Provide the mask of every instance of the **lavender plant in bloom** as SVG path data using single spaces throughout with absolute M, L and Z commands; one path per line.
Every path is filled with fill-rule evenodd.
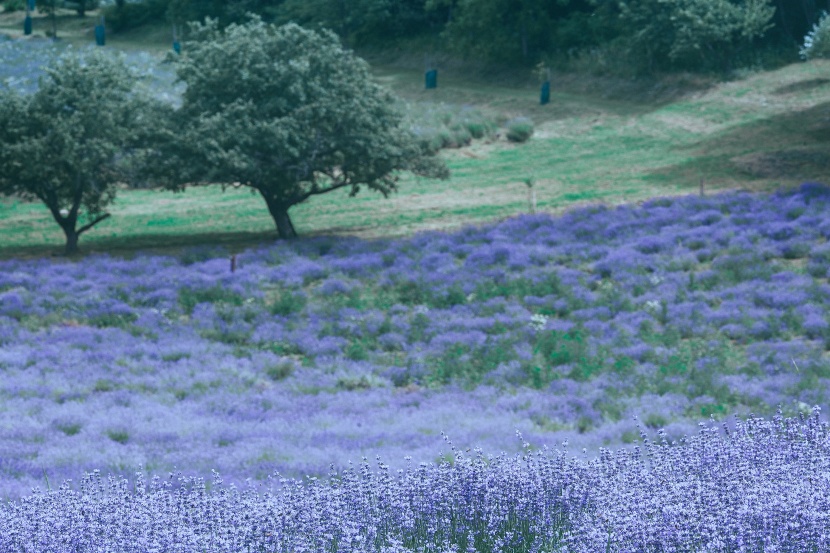
M 788 417 L 826 402 L 830 377 L 827 366 L 829 287 L 827 283 L 828 188 L 810 184 L 771 196 L 744 194 L 656 199 L 640 207 L 594 207 L 572 211 L 559 218 L 535 214 L 453 233 L 427 232 L 407 239 L 367 241 L 329 237 L 299 240 L 241 253 L 234 273 L 224 252 L 201 249 L 179 257 L 145 256 L 127 260 L 96 255 L 77 261 L 17 260 L 0 263 L 0 497 L 19 499 L 48 480 L 54 485 L 94 469 L 129 478 L 141 464 L 149 476 L 180 470 L 185 478 L 210 478 L 212 468 L 241 490 L 249 477 L 258 486 L 272 473 L 326 478 L 330 467 L 381 454 L 393 471 L 404 468 L 406 455 L 416 463 L 436 461 L 440 430 L 450 431 L 458 447 L 516 453 L 515 429 L 536 445 L 569 442 L 599 459 L 599 447 L 631 449 L 640 440 L 632 415 L 673 440 L 694 432 L 700 418 L 772 414 L 779 403 Z
M 102 476 L 97 470 L 84 476 L 77 491 L 67 482 L 55 490 L 35 492 L 18 502 L 0 504 L 0 549 L 7 551 L 88 551 L 143 552 L 147 551 L 220 552 L 232 551 L 399 552 L 421 551 L 532 552 L 660 551 L 668 553 L 694 551 L 826 551 L 830 544 L 826 530 L 830 492 L 830 458 L 828 424 L 820 422 L 818 407 L 808 417 L 784 418 L 780 412 L 771 420 L 754 417 L 719 426 L 701 423 L 699 434 L 670 444 L 662 429 L 653 443 L 641 427 L 641 444 L 632 451 L 601 450 L 599 458 L 591 461 L 568 455 L 567 441 L 562 450 L 533 450 L 526 441 L 520 454 L 491 456 L 477 450 L 469 454 L 449 444 L 451 462 L 411 463 L 396 472 L 379 460 L 374 471 L 368 462 L 332 470 L 326 480 L 310 477 L 300 481 L 273 476 L 266 484 L 226 485 L 216 471 L 209 482 L 173 473 L 147 481 L 141 470 L 131 479 Z

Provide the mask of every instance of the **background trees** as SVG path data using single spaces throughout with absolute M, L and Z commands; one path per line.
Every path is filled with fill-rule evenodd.
M 104 53 L 94 51 L 81 54 L 71 51 L 58 58 L 49 66 L 37 92 L 28 97 L 9 90 L 0 90 L 0 194 L 43 202 L 65 234 L 67 255 L 76 252 L 80 235 L 108 217 L 106 209 L 115 197 L 117 184 L 131 179 L 129 151 L 136 146 L 136 130 L 140 128 L 148 106 L 133 96 L 133 78 L 124 63 Z
M 681 2 L 666 2 L 662 0 L 622 0 L 617 3 L 620 41 L 643 66 L 649 69 L 676 67 L 729 69 L 740 50 L 751 46 L 753 41 L 763 36 L 773 25 L 772 21 L 775 9 L 770 0 L 685 0 Z
M 187 84 L 181 108 L 170 114 L 171 129 L 160 141 L 147 170 L 171 189 L 193 184 L 246 185 L 263 197 L 281 238 L 296 236 L 288 213 L 289 209 L 313 196 L 345 188 L 354 196 L 363 186 L 386 195 L 395 190 L 400 170 L 430 177 L 448 177 L 446 166 L 422 150 L 413 134 L 405 128 L 390 93 L 371 81 L 368 64 L 340 46 L 338 38 L 331 32 L 316 33 L 293 24 L 277 27 L 255 18 L 245 25 L 232 24 L 223 30 L 214 19 L 191 27 L 194 40 L 186 44 L 187 55 L 178 60 L 178 77 Z
M 218 20 L 220 26 L 243 22 L 249 12 L 259 14 L 265 21 L 280 24 L 294 22 L 313 30 L 330 29 L 351 47 L 386 45 L 391 41 L 412 39 L 422 49 L 425 38 L 432 47 L 486 61 L 532 66 L 541 61 L 554 64 L 603 54 L 613 60 L 605 65 L 626 72 L 689 70 L 722 71 L 737 67 L 798 60 L 798 48 L 824 10 L 830 10 L 830 0 L 374 0 L 144 0 L 135 4 L 117 0 L 118 5 L 108 8 L 107 17 L 114 28 L 139 25 L 152 19 L 180 24 L 210 17 Z

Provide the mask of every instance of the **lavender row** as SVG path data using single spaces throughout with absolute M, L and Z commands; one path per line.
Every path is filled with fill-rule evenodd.
M 458 442 L 511 452 L 514 428 L 536 443 L 553 443 L 568 437 L 586 447 L 632 444 L 638 439 L 631 415 L 677 439 L 703 417 L 752 412 L 768 414 L 780 403 L 789 415 L 827 401 L 828 284 L 830 220 L 826 217 L 829 189 L 808 183 L 797 190 L 770 196 L 742 194 L 652 200 L 645 205 L 575 210 L 562 217 L 526 216 L 456 233 L 424 233 L 408 239 L 367 241 L 329 237 L 284 243 L 239 254 L 235 273 L 221 250 L 193 250 L 180 257 L 142 256 L 128 260 L 96 255 L 79 261 L 27 260 L 0 261 L 0 496 L 15 497 L 49 477 L 54 482 L 93 468 L 127 475 L 140 463 L 153 473 L 176 467 L 194 476 L 218 468 L 230 483 L 273 473 L 325 475 L 330 462 L 339 464 L 378 452 L 390 459 L 434 460 L 434 444 L 441 429 L 452 432 Z
M 43 67 L 47 65 L 51 59 L 68 49 L 76 48 L 72 45 L 49 39 L 32 38 L 28 39 L 12 39 L 0 34 L 0 58 L 3 62 L 0 66 L 0 86 L 21 92 L 32 93 L 37 89 L 39 80 L 44 74 Z M 171 67 L 163 65 L 160 57 L 141 51 L 129 51 L 116 54 L 121 56 L 140 78 L 138 85 L 159 99 L 173 103 L 178 103 L 184 86 L 175 83 L 175 74 Z M 97 46 L 82 46 L 79 50 L 93 49 Z
M 486 456 L 479 450 L 469 456 L 451 445 L 452 462 L 412 465 L 395 472 L 379 461 L 374 471 L 368 462 L 331 473 L 329 479 L 297 481 L 274 476 L 267 485 L 226 486 L 217 472 L 210 483 L 173 474 L 147 482 L 140 471 L 132 481 L 111 477 L 105 482 L 98 471 L 85 475 L 77 492 L 67 483 L 58 490 L 37 492 L 16 503 L 0 504 L 0 549 L 5 551 L 212 552 L 266 551 L 273 552 L 555 552 L 753 552 L 757 551 L 820 552 L 829 549 L 828 518 L 830 511 L 830 456 L 827 424 L 820 422 L 817 407 L 808 418 L 785 418 L 736 420 L 733 432 L 702 424 L 698 435 L 670 445 L 661 431 L 659 443 L 652 443 L 642 431 L 643 445 L 630 452 L 603 451 L 599 459 L 588 462 L 567 455 L 567 450 L 533 451 L 527 442 L 519 455 Z

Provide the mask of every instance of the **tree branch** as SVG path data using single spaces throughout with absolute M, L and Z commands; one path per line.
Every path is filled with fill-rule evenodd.
M 110 217 L 112 215 L 109 213 L 105 213 L 95 219 L 91 222 L 77 230 L 77 236 L 88 230 L 98 223 Z
M 333 184 L 333 185 L 323 189 L 315 189 L 308 192 L 299 196 L 295 203 L 300 203 L 304 201 L 313 195 L 318 195 L 330 192 L 337 189 L 354 184 L 348 180 L 344 180 Z

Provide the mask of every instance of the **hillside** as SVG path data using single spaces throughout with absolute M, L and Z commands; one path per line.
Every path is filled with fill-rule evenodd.
M 483 68 L 440 59 L 439 88 L 429 91 L 423 89 L 422 59 L 411 54 L 367 52 L 377 78 L 408 102 L 402 106 L 412 121 L 436 127 L 429 132 L 441 132 L 445 121 L 459 121 L 471 108 L 497 125 L 519 115 L 533 119 L 536 132 L 527 144 L 512 144 L 504 139 L 504 130 L 466 146 L 443 151 L 454 176 L 447 182 L 430 182 L 405 177 L 399 193 L 386 200 L 371 193 L 348 199 L 344 193 L 317 197 L 291 211 L 298 232 L 304 235 L 337 234 L 371 237 L 407 235 L 424 229 L 447 229 L 509 217 L 529 210 L 526 179 L 534 178 L 538 210 L 557 214 L 574 206 L 597 202 L 613 205 L 660 195 L 697 193 L 702 182 L 707 192 L 731 189 L 763 191 L 796 185 L 806 180 L 830 182 L 830 61 L 792 64 L 776 71 L 748 73 L 724 83 L 687 75 L 635 81 L 571 74 L 553 75 L 552 102 L 546 106 L 538 106 L 538 85 L 530 75 L 505 69 L 483 73 Z M 112 210 L 113 217 L 85 237 L 81 245 L 89 251 L 128 252 L 150 247 L 175 249 L 200 244 L 224 244 L 233 249 L 270 241 L 274 235 L 271 221 L 260 198 L 238 189 L 221 193 L 219 189 L 194 189 L 180 195 L 143 190 L 121 192 Z M 61 242 L 60 232 L 41 205 L 0 201 L 1 257 L 51 253 Z M 112 37 L 110 44 L 151 65 L 160 62 L 166 39 L 163 28 Z M 90 42 L 89 19 L 65 18 L 65 42 Z M 166 83 L 172 79 L 171 66 L 156 65 L 153 73 Z M 14 16 L 2 15 L 0 29 L 11 29 Z M 233 216 L 217 221 L 213 215 L 219 207 Z M 148 48 L 153 54 L 140 53 L 136 48 Z

